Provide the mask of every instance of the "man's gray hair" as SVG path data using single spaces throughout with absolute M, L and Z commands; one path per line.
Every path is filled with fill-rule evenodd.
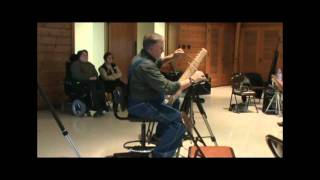
M 148 49 L 153 45 L 157 43 L 158 41 L 163 40 L 163 38 L 160 34 L 154 33 L 149 33 L 145 35 L 143 41 L 143 49 L 147 50 Z

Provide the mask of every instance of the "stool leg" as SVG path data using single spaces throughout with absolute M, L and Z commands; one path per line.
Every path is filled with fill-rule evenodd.
M 149 122 L 148 125 L 148 127 L 146 133 L 146 140 L 149 144 L 151 137 L 152 133 L 150 129 L 151 129 L 151 123 L 153 122 Z
M 145 133 L 146 129 L 146 125 L 145 122 L 142 122 L 141 129 L 141 144 L 142 148 L 145 148 L 146 140 L 146 131 Z

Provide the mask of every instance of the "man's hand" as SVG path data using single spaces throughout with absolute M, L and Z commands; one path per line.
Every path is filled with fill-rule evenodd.
M 198 82 L 206 80 L 206 78 L 203 72 L 201 71 L 197 71 L 190 77 L 195 83 L 199 83 Z M 179 91 L 176 93 L 177 94 L 181 93 L 179 92 L 180 90 L 182 92 L 183 90 L 187 88 L 191 85 L 190 82 L 189 77 L 188 79 L 180 80 L 179 79 L 180 87 Z
M 203 72 L 201 71 L 196 71 L 191 77 L 195 82 L 195 83 L 205 80 L 206 78 Z
M 97 77 L 93 76 L 88 79 L 90 80 L 97 80 Z
M 180 57 L 183 53 L 184 55 L 184 53 L 183 49 L 179 48 L 180 49 L 175 50 L 173 54 L 172 58 L 177 58 Z
M 181 48 L 176 50 L 175 49 L 174 53 L 171 54 L 163 58 L 162 59 L 163 64 L 165 64 L 177 58 L 178 57 L 182 56 L 180 55 L 184 53 L 184 52 Z

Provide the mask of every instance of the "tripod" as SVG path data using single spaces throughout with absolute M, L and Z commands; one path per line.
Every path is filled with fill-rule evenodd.
M 276 87 L 275 89 L 274 82 L 272 83 L 275 90 L 274 94 L 269 103 L 265 111 L 265 112 L 272 111 L 268 109 L 272 106 L 270 105 L 275 102 L 275 106 L 276 106 L 274 111 L 280 116 L 282 115 L 281 108 L 280 96 L 280 92 Z
M 74 144 L 68 132 L 64 127 L 55 110 L 53 106 L 50 102 L 47 95 L 44 92 L 41 87 L 37 83 L 38 90 L 41 96 L 46 103 L 48 105 L 51 112 L 63 135 L 68 142 L 70 144 L 74 151 L 78 158 L 79 156 L 80 158 L 80 154 L 78 150 Z
M 196 91 L 196 88 L 195 88 L 197 85 L 202 87 L 203 88 L 199 82 L 189 87 L 186 93 L 182 104 L 179 111 L 184 112 L 189 116 L 191 120 L 193 125 L 193 129 L 196 133 L 197 134 L 197 138 L 194 141 L 195 144 L 198 144 L 195 142 L 199 141 L 203 144 L 206 145 L 203 139 L 198 131 L 195 126 L 194 112 L 193 107 L 193 103 L 197 103 L 196 104 L 201 115 L 204 121 L 208 131 L 209 132 L 211 141 L 215 143 L 216 146 L 218 146 L 216 139 L 208 122 L 206 113 L 201 103 L 201 101 L 199 95 Z M 192 141 L 193 139 L 192 131 L 190 131 L 189 133 L 188 131 L 189 139 L 190 137 Z M 180 152 L 180 149 L 179 147 L 177 154 L 177 156 Z M 188 137 L 183 138 L 187 141 Z
M 199 95 L 195 90 L 195 87 L 198 85 L 202 87 L 200 83 L 196 83 L 188 88 L 188 91 L 187 91 L 183 102 L 181 106 L 180 111 L 184 112 L 189 115 L 193 123 L 194 126 L 195 124 L 194 114 L 193 107 L 193 102 L 196 103 L 196 104 L 201 115 L 204 121 L 208 131 L 210 135 L 211 141 L 215 143 L 216 145 L 216 139 L 208 122 L 206 113 L 201 103 Z

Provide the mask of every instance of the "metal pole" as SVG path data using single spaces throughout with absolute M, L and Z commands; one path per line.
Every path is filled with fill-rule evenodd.
M 77 157 L 81 157 L 79 152 L 69 135 L 68 131 L 65 129 L 62 123 L 55 110 L 48 97 L 39 85 L 37 82 L 37 84 L 38 90 L 41 96 L 46 103 L 48 105 L 51 112 L 55 120 L 58 125 L 59 129 L 60 127 L 61 132 L 65 138 L 69 143 L 72 147 L 77 156 Z

